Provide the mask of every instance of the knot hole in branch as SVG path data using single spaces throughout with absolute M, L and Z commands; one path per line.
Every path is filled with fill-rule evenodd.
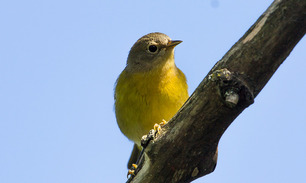
M 233 72 L 231 72 L 227 69 L 225 68 L 215 71 L 213 74 L 209 75 L 209 79 L 217 83 L 218 89 L 221 96 L 224 102 L 228 107 L 232 108 L 240 106 L 241 107 L 247 107 L 253 103 L 254 103 L 254 96 L 247 84 L 247 82 L 243 79 L 244 75 Z

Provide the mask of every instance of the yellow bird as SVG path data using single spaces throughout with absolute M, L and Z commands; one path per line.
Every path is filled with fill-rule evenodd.
M 116 81 L 115 92 L 115 112 L 118 125 L 121 131 L 126 137 L 134 142 L 134 148 L 127 167 L 130 168 L 131 164 L 136 162 L 138 156 L 141 150 L 141 137 L 147 134 L 153 127 L 155 123 L 159 123 L 163 120 L 169 121 L 189 97 L 188 92 L 188 87 L 184 73 L 175 65 L 174 58 L 174 47 L 183 41 L 172 40 L 165 34 L 156 32 L 148 34 L 140 38 L 132 47 L 129 53 L 126 66 Z

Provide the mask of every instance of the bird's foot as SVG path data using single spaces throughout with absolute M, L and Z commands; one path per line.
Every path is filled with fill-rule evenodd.
M 154 129 L 156 134 L 154 135 L 159 134 L 160 134 L 160 133 L 162 129 L 162 125 L 163 127 L 166 123 L 167 125 L 167 121 L 163 119 L 161 123 L 157 124 L 156 122 L 155 126 L 154 124 L 153 131 Z
M 130 168 L 128 171 L 127 177 L 129 177 L 129 175 L 134 176 L 135 176 L 135 170 L 136 170 L 138 166 L 136 164 L 132 164 L 131 170 Z
M 157 135 L 161 133 L 162 129 L 162 128 L 166 123 L 167 125 L 167 121 L 163 119 L 161 123 L 157 124 L 156 122 L 155 124 L 153 128 L 153 129 L 150 130 L 148 134 L 143 136 L 141 140 L 141 146 L 144 148 L 148 145 L 150 141 L 154 139 Z

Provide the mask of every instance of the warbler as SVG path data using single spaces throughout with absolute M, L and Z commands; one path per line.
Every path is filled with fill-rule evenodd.
M 115 112 L 118 125 L 121 131 L 126 137 L 134 142 L 134 147 L 128 165 L 128 169 L 131 164 L 136 162 L 138 156 L 141 150 L 141 140 L 142 136 L 147 134 L 153 127 L 155 123 L 159 123 L 163 120 L 169 121 L 189 97 L 188 92 L 188 87 L 184 73 L 177 67 L 174 61 L 174 48 L 183 41 L 173 40 L 163 33 L 155 32 L 146 35 L 137 40 L 130 50 L 127 60 L 126 66 L 117 79 L 115 86 Z

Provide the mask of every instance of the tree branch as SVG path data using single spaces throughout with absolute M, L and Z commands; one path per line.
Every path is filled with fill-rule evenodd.
M 163 128 L 160 134 L 149 144 L 145 150 L 145 157 L 137 175 L 133 178 L 132 182 L 188 182 L 212 172 L 215 168 L 217 160 L 217 149 L 218 143 L 223 133 L 238 115 L 253 102 L 253 98 L 256 97 L 280 65 L 287 57 L 298 42 L 304 35 L 306 31 L 306 0 L 275 0 L 271 5 L 261 16 L 257 21 L 211 70 L 188 100 L 175 116 Z

